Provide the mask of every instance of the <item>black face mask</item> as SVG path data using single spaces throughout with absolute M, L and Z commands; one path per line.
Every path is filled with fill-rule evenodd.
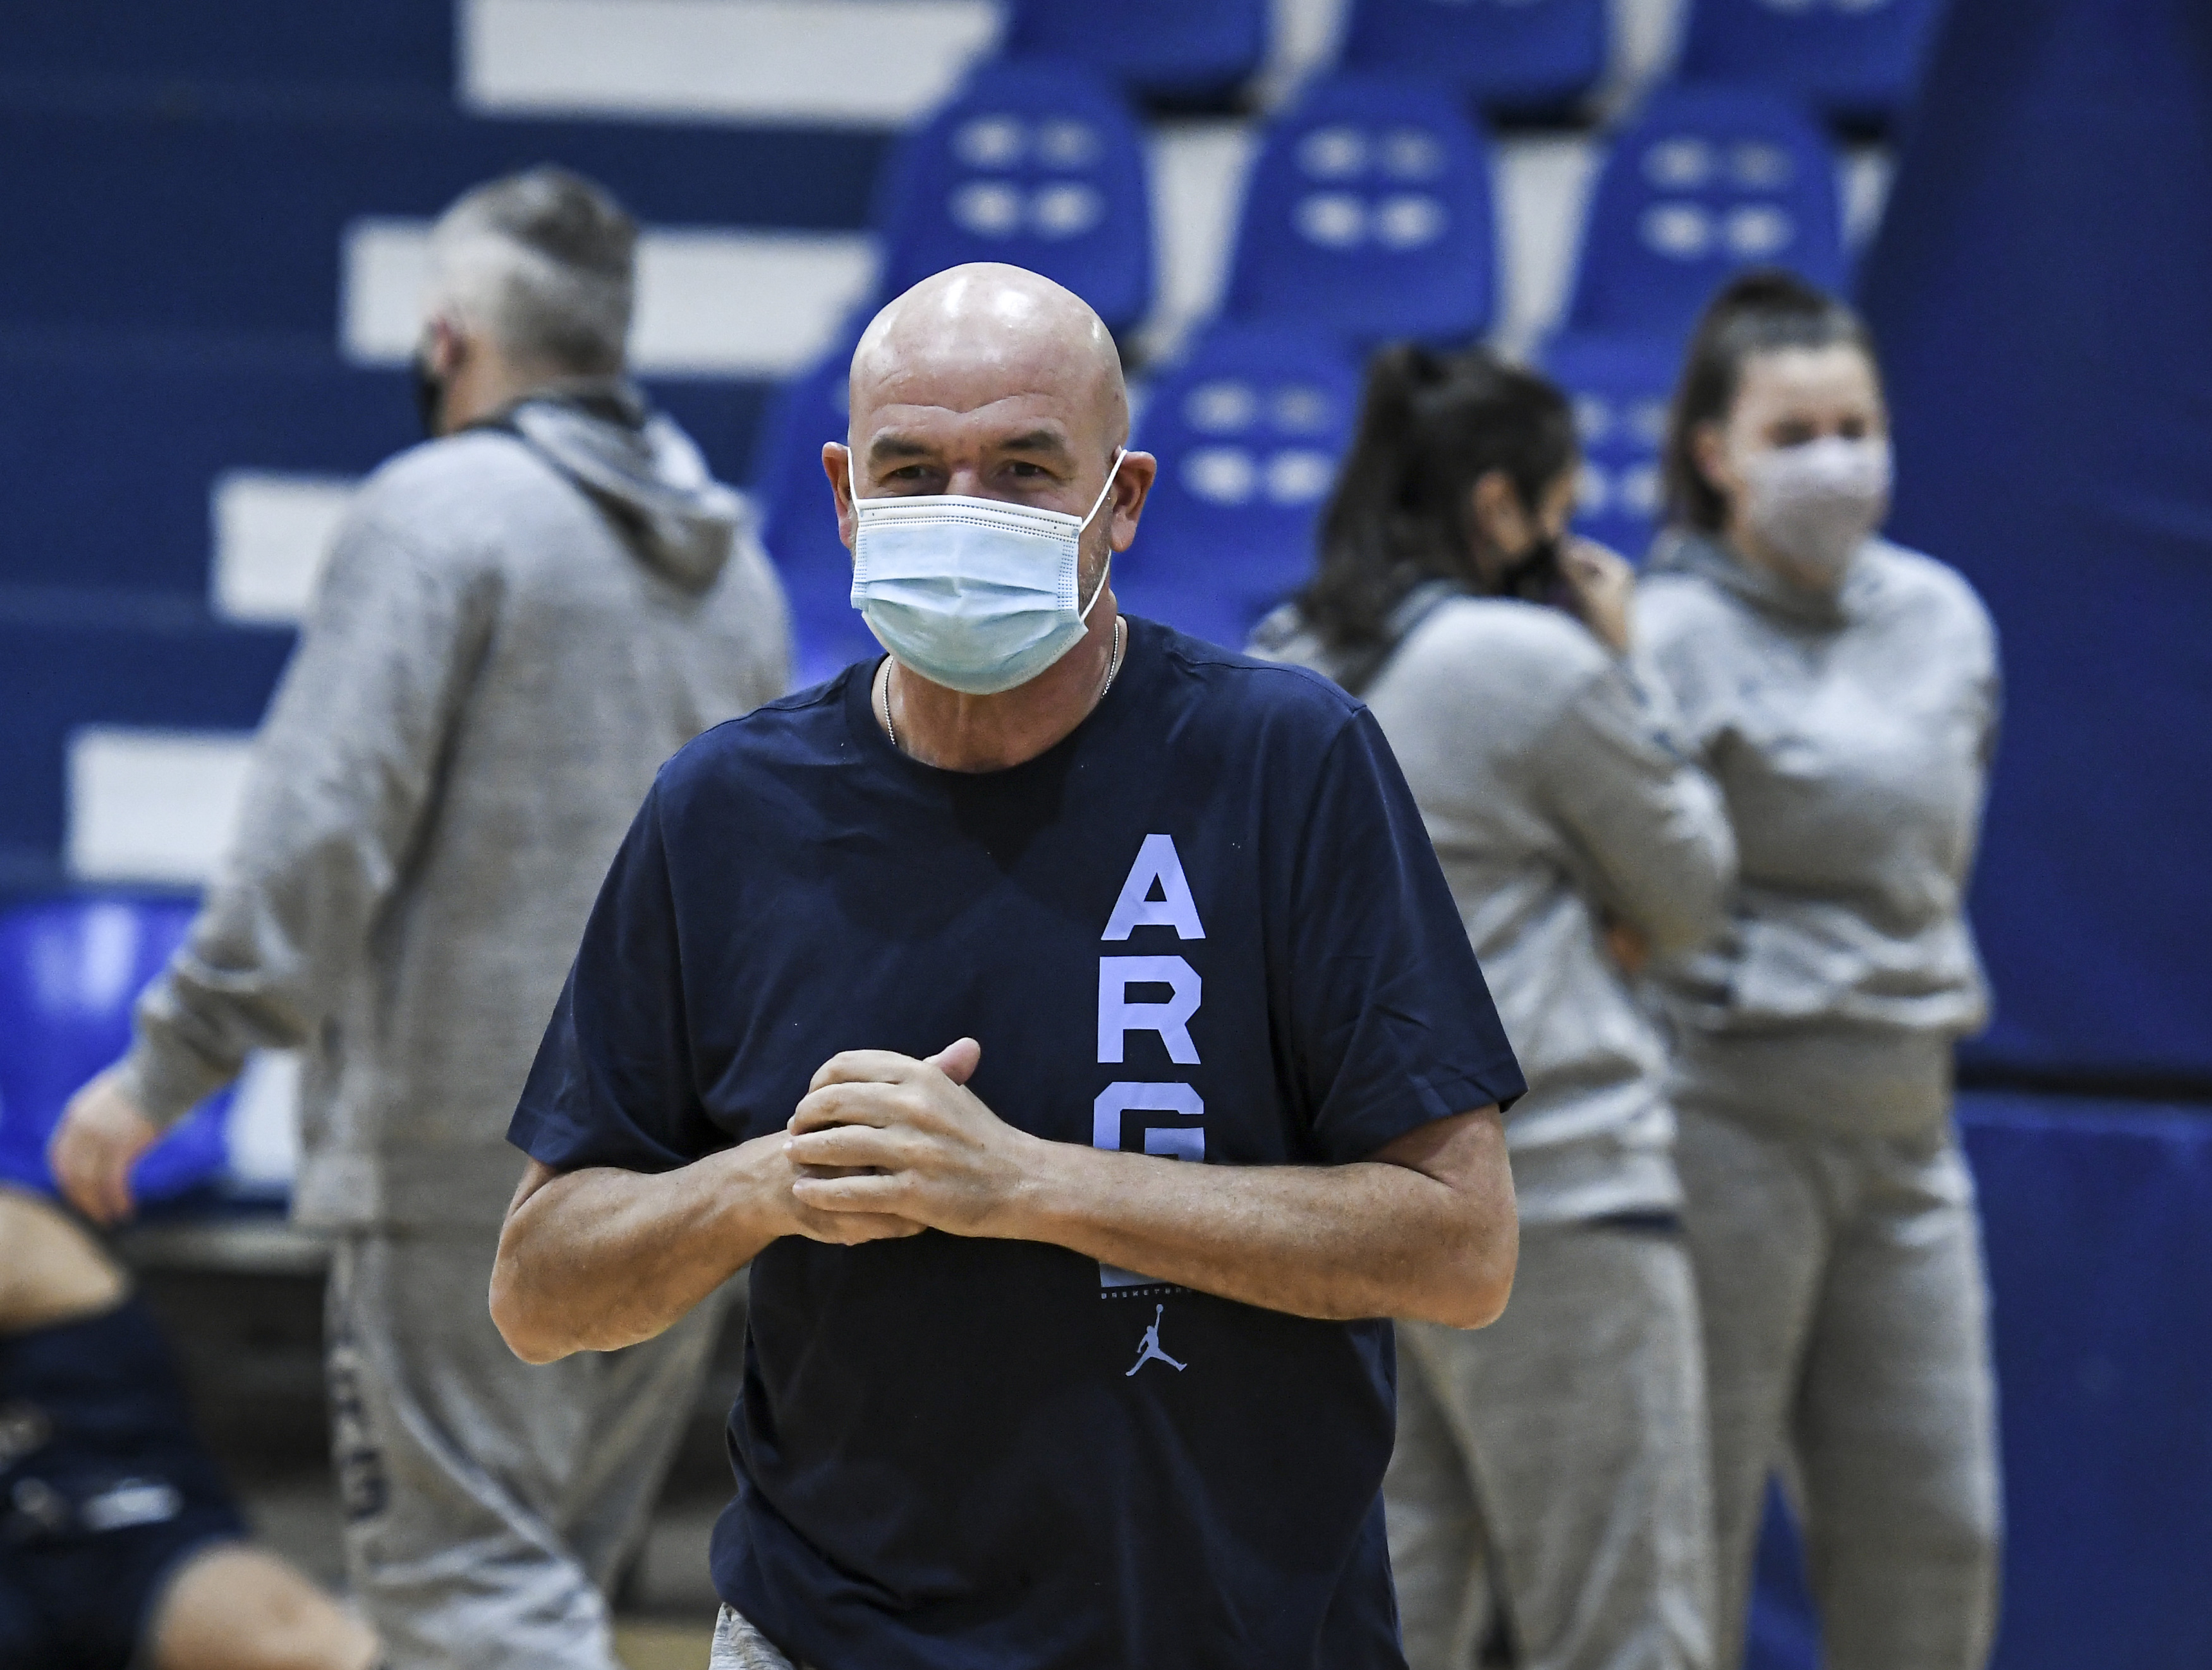
M 441 434 L 447 394 L 447 383 L 430 369 L 427 351 L 419 349 L 411 363 L 412 391 L 418 415 L 426 437 L 435 439 Z
M 1540 538 L 1527 551 L 1505 565 L 1495 585 L 1495 595 L 1575 610 L 1574 593 L 1566 582 L 1561 566 L 1561 540 L 1547 537 Z

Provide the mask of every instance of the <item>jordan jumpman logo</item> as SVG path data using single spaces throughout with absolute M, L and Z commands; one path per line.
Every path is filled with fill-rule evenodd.
M 1180 1372 L 1187 1366 L 1165 1354 L 1159 1345 L 1159 1334 L 1164 1304 L 1156 1304 L 1156 1315 L 1154 1323 L 1146 1330 L 1140 1343 L 1140 1353 L 1135 1364 L 1126 1373 L 1125 1377 L 1133 1376 L 1149 1360 L 1159 1360 Z

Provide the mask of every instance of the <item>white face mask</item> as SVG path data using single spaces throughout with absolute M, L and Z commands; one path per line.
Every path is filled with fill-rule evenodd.
M 1087 617 L 1106 584 L 1103 572 L 1088 602 L 1078 603 L 1080 536 L 1110 494 L 1126 450 L 1119 448 L 1098 498 L 1085 517 L 994 500 L 956 495 L 854 499 L 854 577 L 850 597 L 873 633 L 898 661 L 933 683 L 970 695 L 1000 694 L 1035 678 L 1071 650 L 1085 635 Z
M 1755 453 L 1738 465 L 1746 495 L 1739 513 L 1748 529 L 1799 569 L 1808 582 L 1833 585 L 1887 513 L 1892 483 L 1892 454 L 1887 439 L 1829 437 Z

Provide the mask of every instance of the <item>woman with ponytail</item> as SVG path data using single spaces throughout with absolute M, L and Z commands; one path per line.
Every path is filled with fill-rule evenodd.
M 1324 518 L 1317 572 L 1297 598 L 1263 625 L 1255 649 L 1320 669 L 1367 699 L 1412 786 L 1530 1088 L 1507 1120 L 1522 1228 L 1519 1278 L 1504 1318 L 1481 1333 L 1401 1325 L 1399 1436 L 1385 1494 L 1407 1655 L 1413 1670 L 1466 1670 L 1485 1643 L 1504 1639 L 1523 1670 L 1705 1670 L 1710 1662 L 1710 1525 L 1699 1339 L 1660 1043 L 1630 993 L 1628 963 L 1692 949 L 1718 928 L 1734 853 L 1717 794 L 1667 745 L 1629 663 L 1631 573 L 1619 556 L 1565 535 L 1580 464 L 1571 410 L 1559 390 L 1480 351 L 1446 355 L 1401 346 L 1371 365 L 1359 429 Z
M 1983 1022 L 1987 996 L 1964 908 L 1997 715 L 1998 671 L 1992 627 L 1970 586 L 1949 568 L 1878 538 L 1891 479 L 1886 416 L 1869 337 L 1848 307 L 1790 275 L 1766 271 L 1736 280 L 1715 300 L 1696 332 L 1674 406 L 1665 460 L 1671 522 L 1638 594 L 1638 646 L 1672 696 L 1686 744 L 1721 784 L 1742 858 L 1727 933 L 1706 952 L 1667 969 L 1660 987 L 1675 1036 L 1680 1153 L 1708 1345 L 1723 1670 L 1741 1661 L 1754 1549 L 1769 1471 L 1784 1465 L 1802 1519 L 1827 1670 L 1978 1670 L 1994 1629 L 1999 1491 L 1978 1220 L 1951 1119 L 1951 1045 Z

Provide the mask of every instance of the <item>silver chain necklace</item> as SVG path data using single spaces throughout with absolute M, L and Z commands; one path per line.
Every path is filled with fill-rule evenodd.
M 1111 688 L 1121 663 L 1126 640 L 1126 617 L 1117 616 L 1115 625 L 1113 645 L 1107 670 L 1093 706 L 1103 701 Z M 886 656 L 880 706 L 882 720 L 888 738 L 896 750 L 905 751 L 899 741 L 892 717 L 890 688 L 896 661 Z

